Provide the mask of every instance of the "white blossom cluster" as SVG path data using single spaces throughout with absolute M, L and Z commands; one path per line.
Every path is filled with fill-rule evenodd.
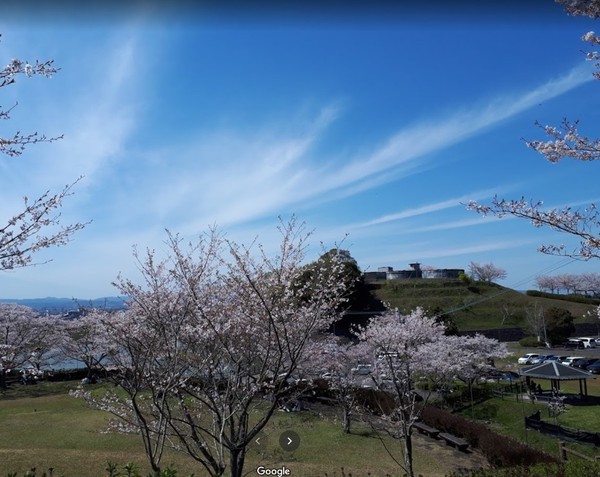
M 413 476 L 412 459 L 412 434 L 413 426 L 419 418 L 423 406 L 437 389 L 447 387 L 456 379 L 462 380 L 469 385 L 490 370 L 494 359 L 505 357 L 508 353 L 505 345 L 480 335 L 470 336 L 447 336 L 443 325 L 425 314 L 423 309 L 418 308 L 408 315 L 403 315 L 397 311 L 391 311 L 372 320 L 369 325 L 360 332 L 360 338 L 371 350 L 374 361 L 373 378 L 379 388 L 394 397 L 394 406 L 386 416 L 393 430 L 393 435 L 404 440 L 404 460 L 403 469 L 408 475 Z M 418 392 L 417 387 L 418 382 L 427 382 L 430 390 Z
M 471 275 L 475 280 L 482 281 L 490 283 L 496 280 L 502 279 L 506 278 L 507 274 L 505 269 L 497 266 L 492 263 L 484 263 L 470 262 L 469 267 L 469 271 Z
M 590 139 L 589 137 L 581 135 L 578 130 L 578 121 L 570 122 L 565 119 L 559 128 L 552 126 L 542 126 L 538 124 L 545 131 L 547 135 L 551 137 L 551 141 L 526 141 L 527 146 L 535 150 L 541 154 L 549 161 L 555 163 L 564 158 L 570 158 L 583 161 L 592 161 L 600 158 L 600 139 Z
M 567 250 L 564 244 L 551 244 L 539 246 L 539 251 L 550 254 L 564 255 L 582 259 L 598 258 L 600 254 L 600 221 L 594 204 L 583 210 L 574 210 L 568 208 L 541 211 L 541 202 L 528 202 L 524 200 L 500 200 L 496 197 L 490 206 L 482 205 L 473 201 L 468 204 L 468 208 L 484 215 L 491 214 L 501 217 L 508 215 L 528 219 L 537 227 L 545 226 L 580 238 L 580 247 L 574 250 Z M 542 154 L 549 162 L 556 163 L 565 158 L 583 161 L 592 161 L 600 159 L 600 139 L 591 138 L 580 133 L 578 121 L 571 121 L 564 119 L 559 127 L 537 123 L 550 138 L 546 141 L 534 140 L 526 141 L 527 146 Z M 587 16 L 594 19 L 600 18 L 600 0 L 555 0 L 565 6 L 567 13 L 572 15 Z M 582 36 L 582 40 L 594 47 L 600 46 L 600 39 L 592 30 Z M 594 73 L 595 78 L 600 79 L 600 54 L 596 51 L 587 52 L 586 59 L 596 62 L 596 66 L 599 70 Z
M 600 18 L 600 0 L 556 0 L 556 2 L 562 4 L 568 14 L 576 16 L 587 16 L 594 19 Z
M 90 351 L 107 353 L 104 367 L 111 367 L 110 378 L 118 387 L 110 397 L 85 396 L 90 402 L 137 427 L 153 470 L 159 468 L 164 445 L 179 446 L 203 465 L 211 475 L 221 475 L 227 467 L 233 476 L 243 475 L 244 451 L 282 402 L 292 399 L 296 392 L 289 381 L 304 359 L 309 341 L 337 318 L 339 305 L 344 301 L 346 286 L 340 273 L 343 261 L 334 259 L 308 266 L 303 263 L 307 237 L 302 225 L 293 220 L 281 225 L 282 241 L 277 257 L 268 256 L 259 246 L 246 247 L 225 239 L 214 229 L 193 243 L 185 243 L 176 235 L 167 235 L 168 256 L 159 259 L 153 251 L 135 255 L 144 280 L 139 283 L 120 277 L 115 285 L 130 301 L 128 311 L 110 314 L 98 312 L 90 320 L 90 340 L 80 339 L 89 334 L 79 331 L 77 343 L 80 355 L 86 346 Z M 104 361 L 95 353 L 95 365 Z
M 0 388 L 5 387 L 5 377 L 11 370 L 28 367 L 33 375 L 41 374 L 41 368 L 56 358 L 62 337 L 62 322 L 57 318 L 53 317 L 41 316 L 28 307 L 20 305 L 6 303 L 0 303 Z
M 0 270 L 9 270 L 30 265 L 36 252 L 49 247 L 65 245 L 73 234 L 84 227 L 84 222 L 61 226 L 59 211 L 65 199 L 72 194 L 72 189 L 77 181 L 56 194 L 52 194 L 48 191 L 37 199 L 31 201 L 25 198 L 23 210 L 14 214 L 5 225 L 0 224 Z M 15 82 L 16 76 L 22 74 L 28 77 L 39 75 L 50 77 L 59 70 L 53 66 L 53 60 L 31 64 L 14 58 L 4 68 L 0 69 L 0 89 Z M 23 134 L 19 131 L 8 137 L 0 136 L 0 155 L 12 157 L 21 155 L 26 146 L 41 142 L 52 142 L 63 137 L 61 136 L 50 137 L 37 133 Z M 0 120 L 10 120 L 10 114 L 15 105 L 7 109 L 0 108 Z
M 536 277 L 536 283 L 540 290 L 555 293 L 563 290 L 567 293 L 572 293 L 589 294 L 595 296 L 600 295 L 600 274 L 594 272 L 581 274 L 562 274 L 551 276 L 546 275 Z
M 579 247 L 573 250 L 568 250 L 564 244 L 549 244 L 540 246 L 538 250 L 543 253 L 555 255 L 560 255 L 584 259 L 600 258 L 600 217 L 594 203 L 585 209 L 575 209 L 568 207 L 557 209 L 542 210 L 543 202 L 526 201 L 523 197 L 519 200 L 510 200 L 500 199 L 496 196 L 492 201 L 491 205 L 486 205 L 471 201 L 467 204 L 467 209 L 475 211 L 483 215 L 495 215 L 500 218 L 511 216 L 528 219 L 534 227 L 541 227 L 545 226 L 580 238 Z

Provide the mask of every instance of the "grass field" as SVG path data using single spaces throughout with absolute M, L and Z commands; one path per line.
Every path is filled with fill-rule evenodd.
M 136 462 L 146 475 L 147 469 L 139 436 L 101 433 L 106 427 L 108 416 L 103 412 L 91 409 L 83 402 L 67 395 L 64 383 L 55 385 L 60 394 L 52 394 L 53 385 L 46 384 L 26 387 L 16 386 L 15 393 L 9 393 L 0 398 L 0 477 L 10 472 L 23 472 L 34 465 L 40 472 L 53 466 L 55 476 L 76 477 L 99 477 L 106 474 L 104 470 L 108 461 L 121 463 Z M 343 434 L 333 415 L 307 411 L 297 413 L 277 413 L 265 432 L 269 437 L 269 446 L 260 453 L 254 450 L 250 451 L 246 468 L 255 476 L 254 470 L 260 463 L 283 465 L 289 468 L 294 476 L 341 476 L 341 468 L 352 472 L 352 476 L 397 476 L 402 475 L 378 438 L 365 426 L 356 425 L 352 434 Z M 478 468 L 486 465 L 484 458 L 476 452 L 467 454 L 445 446 L 442 442 L 415 435 L 415 469 L 424 476 L 441 477 L 454 470 L 465 468 Z M 183 455 L 171 452 L 163 460 L 163 464 L 174 464 L 181 477 L 194 472 L 196 477 L 207 475 L 202 468 Z M 289 429 L 296 431 L 301 437 L 301 446 L 295 452 L 284 452 L 277 444 L 279 433 Z M 391 449 L 399 449 L 399 442 L 386 437 L 385 442 Z M 33 391 L 36 387 L 39 397 L 23 397 L 24 389 Z
M 490 423 L 491 427 L 500 433 L 506 434 L 553 455 L 558 456 L 558 439 L 540 433 L 534 430 L 525 430 L 524 419 L 540 409 L 542 419 L 548 422 L 555 423 L 554 419 L 549 417 L 546 404 L 533 403 L 527 400 L 521 400 L 517 401 L 515 396 L 505 396 L 505 399 L 493 398 L 476 405 L 473 410 L 467 409 L 461 413 L 467 417 L 473 416 Z M 600 405 L 566 405 L 566 412 L 557 417 L 559 424 L 570 428 L 592 432 L 600 432 Z M 525 352 L 545 352 L 540 350 L 530 349 L 524 349 L 514 343 L 509 346 L 511 356 L 496 363 L 504 369 L 517 370 L 516 359 Z M 568 447 L 592 457 L 600 456 L 600 449 L 590 445 L 577 444 L 569 441 Z M 562 381 L 560 390 L 565 394 L 579 394 L 579 381 Z M 588 396 L 600 397 L 600 376 L 587 381 Z M 549 389 L 550 381 L 538 380 L 544 389 Z M 555 354 L 563 354 L 562 350 L 545 350 Z M 595 355 L 600 355 L 599 349 Z
M 457 280 L 447 279 L 415 279 L 411 280 L 395 280 L 380 282 L 374 292 L 379 299 L 406 314 L 418 306 L 431 310 L 438 308 L 446 312 L 450 312 L 460 330 L 478 330 L 505 327 L 526 327 L 525 309 L 537 303 L 544 308 L 557 307 L 569 310 L 577 322 L 590 322 L 594 320 L 586 315 L 595 306 L 561 300 L 538 297 L 531 297 L 517 291 L 494 284 L 478 283 L 474 286 L 469 286 Z

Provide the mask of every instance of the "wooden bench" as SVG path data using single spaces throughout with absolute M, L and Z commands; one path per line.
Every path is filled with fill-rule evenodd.
M 447 433 L 439 433 L 439 437 L 445 440 L 448 445 L 452 445 L 462 451 L 466 451 L 469 445 L 467 441 L 463 439 Z
M 438 429 L 429 426 L 421 422 L 417 422 L 413 425 L 420 433 L 429 435 L 430 437 L 437 438 L 437 437 L 440 432 Z

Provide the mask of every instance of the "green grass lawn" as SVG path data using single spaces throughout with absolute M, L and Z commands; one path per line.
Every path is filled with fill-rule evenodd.
M 478 283 L 471 286 L 452 279 L 413 279 L 411 280 L 399 280 L 381 281 L 373 292 L 379 299 L 404 313 L 408 313 L 418 306 L 431 310 L 438 308 L 446 312 L 452 312 L 452 316 L 460 330 L 480 330 L 507 327 L 526 327 L 525 309 L 532 306 L 536 303 L 544 308 L 557 307 L 569 310 L 577 322 L 594 322 L 587 314 L 595 306 L 543 297 L 531 297 L 517 291 L 494 284 Z
M 136 462 L 145 474 L 149 471 L 138 436 L 102 432 L 106 427 L 109 416 L 103 412 L 89 408 L 86 403 L 67 395 L 65 383 L 32 386 L 27 388 L 40 395 L 36 397 L 23 397 L 24 387 L 15 386 L 14 392 L 5 394 L 0 400 L 0 477 L 10 472 L 23 472 L 34 466 L 40 471 L 53 467 L 55 476 L 76 477 L 99 477 L 107 474 L 104 470 L 108 461 L 121 463 Z M 311 410 L 297 413 L 277 413 L 265 431 L 269 438 L 269 446 L 260 452 L 253 449 L 249 452 L 246 469 L 252 470 L 262 463 L 284 465 L 289 468 L 294 476 L 341 476 L 341 468 L 352 472 L 352 476 L 397 476 L 402 475 L 378 438 L 367 427 L 357 424 L 351 434 L 343 434 L 334 413 L 320 414 Z M 459 468 L 478 468 L 486 463 L 479 453 L 465 454 L 426 437 L 415 436 L 415 467 L 418 473 L 430 477 L 441 477 Z M 163 460 L 163 464 L 174 464 L 181 476 L 194 472 L 196 477 L 207 475 L 201 467 L 182 454 L 171 452 Z M 278 436 L 286 429 L 292 429 L 300 435 L 301 445 L 295 452 L 285 452 L 278 447 Z M 391 449 L 399 450 L 399 442 L 388 437 L 384 440 Z M 61 394 L 51 394 L 52 386 L 56 386 Z
M 490 423 L 491 427 L 498 432 L 511 436 L 548 453 L 558 456 L 558 439 L 540 433 L 534 430 L 525 430 L 524 419 L 540 409 L 542 419 L 548 422 L 555 423 L 554 419 L 548 416 L 547 404 L 533 403 L 527 400 L 517 401 L 515 395 L 507 396 L 503 399 L 497 398 L 490 399 L 476 405 L 472 411 L 468 408 L 461 412 L 466 417 L 473 416 Z M 571 428 L 593 432 L 600 432 L 600 405 L 566 405 L 567 411 L 558 417 L 558 423 Z M 499 368 L 517 370 L 517 358 L 526 352 L 531 352 L 563 354 L 562 350 L 541 350 L 521 348 L 518 344 L 513 343 L 508 346 L 511 355 L 496 363 Z M 600 454 L 600 450 L 592 446 L 569 442 L 568 447 L 593 457 Z M 587 380 L 588 396 L 600 397 L 600 377 Z M 566 394 L 579 394 L 579 381 L 562 381 L 561 386 L 561 391 Z M 550 387 L 550 381 L 537 380 L 547 391 Z

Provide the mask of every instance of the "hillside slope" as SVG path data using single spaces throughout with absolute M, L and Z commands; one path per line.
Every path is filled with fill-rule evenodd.
M 526 309 L 534 307 L 536 303 L 543 308 L 557 307 L 569 310 L 575 318 L 575 322 L 594 322 L 593 318 L 585 315 L 595 306 L 554 299 L 538 297 L 531 297 L 517 291 L 494 284 L 477 283 L 470 286 L 458 280 L 448 279 L 413 279 L 409 280 L 392 280 L 373 283 L 373 292 L 380 300 L 405 313 L 419 306 L 432 311 L 450 314 L 461 331 L 508 327 L 527 327 Z

